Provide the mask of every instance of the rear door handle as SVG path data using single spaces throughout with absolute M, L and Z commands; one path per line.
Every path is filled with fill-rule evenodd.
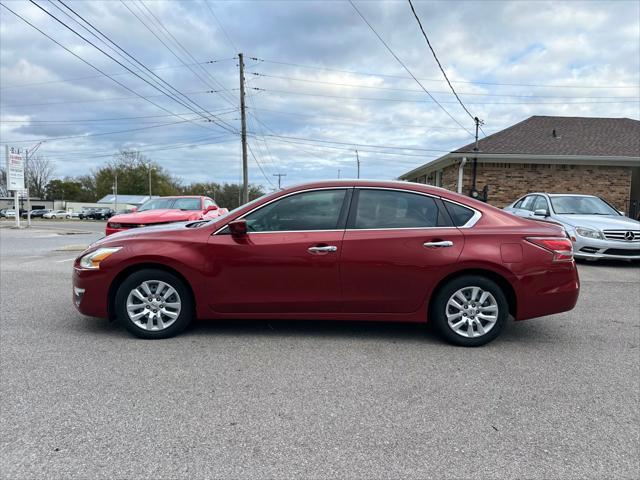
M 454 246 L 452 241 L 435 241 L 433 242 L 427 242 L 423 243 L 423 246 L 427 248 L 441 248 L 450 247 Z
M 338 247 L 330 245 L 326 245 L 328 246 L 319 246 L 309 247 L 308 250 L 311 253 L 323 253 L 336 252 Z

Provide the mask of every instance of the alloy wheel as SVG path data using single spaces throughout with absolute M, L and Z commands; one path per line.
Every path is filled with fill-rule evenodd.
M 476 286 L 469 286 L 456 291 L 448 300 L 445 311 L 449 327 L 457 334 L 466 338 L 473 338 L 480 337 L 488 333 L 495 325 L 498 319 L 499 311 L 498 303 L 493 295 L 488 291 Z
M 126 308 L 129 319 L 137 326 L 143 330 L 156 331 L 164 330 L 172 325 L 179 316 L 182 306 L 180 297 L 176 289 L 167 283 L 159 280 L 148 280 L 143 282 L 129 292 L 126 302 Z

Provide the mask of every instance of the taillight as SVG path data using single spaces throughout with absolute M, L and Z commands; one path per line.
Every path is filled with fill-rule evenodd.
M 573 260 L 573 246 L 571 240 L 567 238 L 551 237 L 529 237 L 525 239 L 535 245 L 553 253 L 553 262 L 569 262 Z

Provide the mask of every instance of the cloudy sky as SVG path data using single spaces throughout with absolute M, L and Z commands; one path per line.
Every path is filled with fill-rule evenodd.
M 23 19 L 0 6 L 1 38 L 1 143 L 26 149 L 46 139 L 38 152 L 54 160 L 57 176 L 82 174 L 108 161 L 120 148 L 136 148 L 185 181 L 239 181 L 240 171 L 238 51 L 245 54 L 251 181 L 269 188 L 278 181 L 272 174 L 285 172 L 284 185 L 307 180 L 356 176 L 355 149 L 359 151 L 363 178 L 390 179 L 472 141 L 473 121 L 450 92 L 406 0 L 383 2 L 353 0 L 359 11 L 440 105 L 434 102 L 409 75 L 347 1 L 64 1 L 0 0 Z M 451 1 L 414 3 L 429 39 L 454 87 L 471 114 L 484 120 L 486 135 L 533 115 L 640 117 L 640 5 L 639 1 Z M 48 12 L 84 38 L 51 17 Z

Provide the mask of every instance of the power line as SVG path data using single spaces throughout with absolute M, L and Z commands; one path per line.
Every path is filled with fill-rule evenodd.
M 258 72 L 250 72 L 253 76 L 278 79 L 300 82 L 327 85 L 369 89 L 395 91 L 400 91 L 421 93 L 422 90 L 402 88 L 355 84 L 342 83 L 334 82 L 299 78 L 295 77 L 266 74 Z M 460 95 L 496 97 L 521 98 L 578 98 L 601 99 L 636 99 L 640 98 L 636 96 L 583 96 L 547 95 L 532 95 L 510 94 L 502 94 L 471 92 L 459 92 Z M 431 90 L 431 93 L 444 94 L 452 95 L 450 91 L 437 91 Z
M 221 30 L 232 47 L 234 52 L 238 52 L 239 50 L 236 46 L 232 39 L 229 35 L 225 29 L 223 25 L 215 13 L 208 0 L 203 0 L 204 3 L 208 9 L 210 13 L 215 20 L 219 26 Z
M 80 80 L 84 80 L 104 77 L 106 75 L 87 75 L 89 76 L 76 77 L 64 79 L 38 82 L 16 84 L 16 85 L 1 86 L 0 90 L 19 88 L 24 88 L 34 86 L 44 85 L 58 83 L 65 83 L 74 82 Z M 217 59 L 194 63 L 193 65 L 199 64 L 203 65 L 216 63 L 236 59 L 234 58 L 225 58 L 223 59 Z M 158 67 L 150 70 L 156 71 L 170 69 L 181 68 L 185 65 L 169 65 L 171 66 Z M 127 71 L 122 72 L 110 73 L 109 75 L 113 76 L 132 75 Z M 140 72 L 143 70 L 135 70 L 134 71 Z
M 72 120 L 53 120 L 49 119 L 43 120 L 39 119 L 37 120 L 33 119 L 19 120 L 6 120 L 0 119 L 0 123 L 17 123 L 40 124 L 82 124 L 90 122 L 102 122 L 121 121 L 136 120 L 167 117 L 171 117 L 175 115 L 165 114 L 167 115 L 153 115 L 137 116 L 123 117 L 101 118 L 78 119 Z M 234 113 L 239 109 L 236 108 L 231 110 L 227 109 L 224 110 L 214 111 L 219 115 Z M 189 115 L 192 113 L 189 112 L 175 114 L 178 115 Z
M 139 0 L 140 4 L 152 19 L 151 21 L 155 23 L 165 34 L 169 38 L 173 41 L 175 45 L 193 61 L 195 61 L 194 57 L 170 31 L 165 27 L 163 23 L 146 5 L 142 0 Z M 165 42 L 137 15 L 133 12 L 123 0 L 120 2 L 163 44 L 178 60 L 187 66 L 187 63 Z M 197 65 L 206 77 L 207 76 L 224 91 L 228 90 L 222 84 L 205 69 L 201 65 Z M 206 85 L 211 86 L 199 73 L 192 68 L 188 67 L 191 72 Z M 230 93 L 228 98 L 220 92 L 219 96 L 229 103 L 235 105 L 235 99 Z M 145 14 L 137 4 L 132 3 L 143 16 Z
M 403 67 L 422 89 L 440 108 L 443 112 L 457 124 L 472 136 L 474 134 L 466 128 L 445 109 L 431 94 L 415 76 L 401 59 L 397 55 L 384 40 L 373 27 L 355 5 L 352 0 L 348 1 L 356 12 L 391 54 Z
M 320 143 L 342 145 L 350 146 L 352 151 L 356 147 L 382 148 L 387 149 L 409 150 L 418 151 L 432 152 L 449 153 L 450 150 L 432 149 L 417 147 L 411 147 L 392 145 L 381 145 L 367 144 L 355 142 L 350 142 L 334 141 L 318 139 L 313 139 L 301 137 L 280 135 L 273 135 L 267 134 L 266 137 L 272 137 Z M 255 131 L 253 135 L 255 136 Z
M 184 120 L 184 117 L 176 114 L 170 110 L 150 100 L 124 84 L 103 71 L 68 48 L 40 29 L 16 12 L 0 1 L 0 5 L 9 11 L 28 25 L 56 44 L 75 57 L 95 70 L 111 79 L 114 82 L 126 90 L 143 99 L 162 110 Z M 202 128 L 208 128 L 203 125 L 195 123 L 197 125 Z
M 543 84 L 521 83 L 506 83 L 456 80 L 451 83 L 457 84 L 465 84 L 495 86 L 520 87 L 558 88 L 595 89 L 639 89 L 638 85 L 575 85 Z M 356 75 L 405 79 L 411 79 L 412 77 L 401 75 L 357 71 L 319 66 L 299 64 L 295 63 L 264 59 L 256 57 L 249 57 L 254 61 L 316 70 L 331 71 Z M 442 82 L 442 79 L 434 79 L 419 77 L 422 82 Z
M 171 126 L 181 124 L 193 122 L 193 119 L 188 119 L 177 122 L 166 123 L 162 124 L 123 130 L 108 132 L 75 135 L 71 136 L 51 137 L 40 139 L 16 140 L 1 142 L 0 143 L 5 144 L 23 143 L 43 141 L 51 142 L 54 141 L 78 138 L 101 136 L 145 130 L 167 126 Z
M 197 113 L 196 110 L 176 97 L 172 94 L 166 92 L 155 84 L 150 82 L 93 43 L 45 9 L 40 6 L 33 0 L 28 0 L 34 5 L 88 43 L 108 57 L 160 92 L 167 94 L 168 97 L 184 106 L 195 113 L 215 123 L 222 128 L 233 132 L 233 126 L 223 120 L 219 121 L 212 120 L 205 115 Z M 120 51 L 150 73 L 161 82 L 169 88 L 181 96 L 187 101 L 194 105 L 200 110 L 207 111 L 206 109 L 195 102 L 163 79 L 153 72 L 144 64 L 131 55 L 99 30 L 83 17 L 70 7 L 65 4 L 62 0 L 57 1 L 66 7 L 68 10 L 72 12 L 86 24 Z M 211 117 L 216 118 L 215 115 L 209 114 Z M 229 125 L 226 128 L 223 124 Z
M 294 112 L 261 108 L 251 108 L 255 110 L 274 113 L 284 115 L 288 115 L 308 117 L 316 119 L 321 118 L 332 120 L 332 124 L 338 123 L 348 125 L 358 125 L 365 126 L 369 125 L 374 126 L 379 126 L 387 129 L 391 127 L 424 129 L 460 130 L 460 127 L 435 125 L 426 125 L 406 124 L 394 122 L 384 123 L 361 122 L 345 120 L 344 118 L 326 115 L 310 114 L 306 114 L 298 112 Z
M 415 18 L 425 39 L 432 54 L 437 64 L 452 92 L 465 112 L 469 115 L 469 117 L 475 120 L 476 117 L 469 111 L 460 98 L 456 92 L 438 58 L 435 52 L 419 18 L 414 8 L 412 1 L 408 0 L 410 7 Z
M 135 72 L 144 75 L 147 80 L 151 80 L 156 86 L 164 85 L 162 88 L 168 87 L 169 91 L 173 91 L 170 95 L 176 94 L 180 96 L 182 100 L 192 104 L 203 110 L 203 108 L 177 89 L 160 77 L 113 41 L 95 26 L 66 4 L 62 0 L 58 0 L 63 6 L 81 20 L 80 21 L 68 13 L 51 0 L 48 0 L 50 4 L 90 35 L 92 36 L 115 54 L 130 65 Z M 144 69 L 156 78 L 147 77 Z
M 55 102 L 48 102 L 25 104 L 4 104 L 2 108 L 18 108 L 36 106 L 58 105 L 76 103 L 94 103 L 114 101 L 128 100 L 136 98 L 140 98 L 144 100 L 151 98 L 165 97 L 166 95 L 162 94 L 150 95 L 145 95 L 137 94 L 137 95 L 121 97 L 111 97 L 99 99 L 85 100 L 70 100 Z M 184 92 L 189 95 L 194 95 L 216 93 L 211 90 L 206 90 L 204 91 L 198 91 Z M 190 114 L 194 112 L 187 112 Z
M 361 101 L 376 101 L 395 102 L 418 103 L 432 103 L 428 100 L 380 97 L 364 97 L 344 96 L 328 94 L 301 92 L 273 89 L 266 89 L 258 87 L 248 87 L 254 90 L 275 93 L 316 97 L 332 98 Z M 632 103 L 637 104 L 639 100 L 613 100 L 609 101 L 588 101 L 556 102 L 488 102 L 484 101 L 472 102 L 466 102 L 471 105 L 570 105 L 575 104 L 579 105 L 586 104 L 617 104 Z M 450 101 L 438 101 L 431 97 L 433 101 L 442 108 L 442 104 L 457 104 L 458 102 L 454 100 Z M 469 130 L 458 122 L 455 122 L 463 129 L 467 131 Z

